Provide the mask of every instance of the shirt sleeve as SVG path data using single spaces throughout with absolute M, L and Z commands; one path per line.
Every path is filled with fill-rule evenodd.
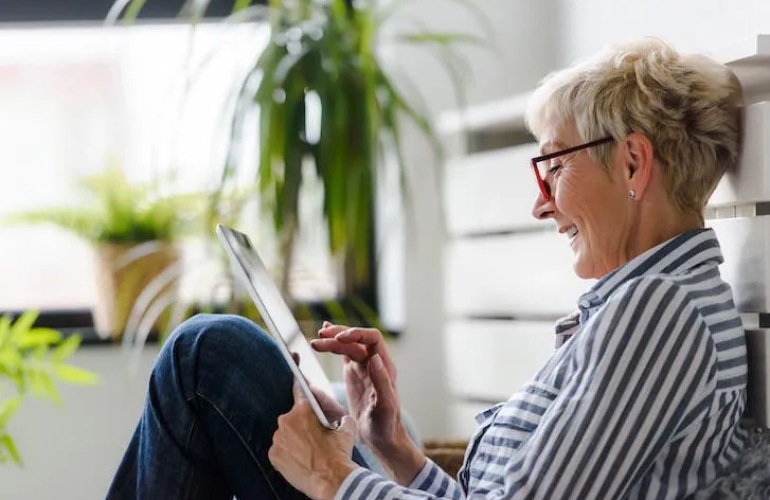
M 372 500 L 393 499 L 416 500 L 433 499 L 462 500 L 464 496 L 459 484 L 435 464 L 432 460 L 427 460 L 425 465 L 408 487 L 403 487 L 364 468 L 355 469 L 344 481 L 334 500 L 356 500 L 363 499 Z
M 466 497 L 457 483 L 430 461 L 407 489 L 364 469 L 357 469 L 346 479 L 336 498 L 340 500 L 509 499 L 623 498 L 631 486 L 649 469 L 672 438 L 705 415 L 709 408 L 716 377 L 716 351 L 703 318 L 685 290 L 668 280 L 657 278 L 641 278 L 630 282 L 615 293 L 605 306 L 590 319 L 575 341 L 574 372 L 543 416 L 538 427 L 528 439 L 506 457 L 503 483 L 499 488 L 468 492 Z

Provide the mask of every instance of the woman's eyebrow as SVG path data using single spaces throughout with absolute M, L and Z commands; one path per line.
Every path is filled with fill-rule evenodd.
M 557 140 L 550 141 L 550 140 L 540 145 L 540 155 L 546 155 L 559 150 L 567 149 L 569 147 Z M 550 149 L 550 151 L 546 150 Z

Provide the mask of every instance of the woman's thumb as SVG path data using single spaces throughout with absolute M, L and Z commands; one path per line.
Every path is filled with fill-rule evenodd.
M 357 438 L 357 432 L 358 432 L 356 419 L 349 415 L 345 415 L 341 419 L 337 431 L 347 432 L 351 434 Z
M 394 387 L 387 369 L 385 368 L 383 360 L 379 354 L 375 354 L 370 360 L 369 365 L 369 375 L 377 395 L 378 403 L 384 406 L 394 406 L 397 398 Z

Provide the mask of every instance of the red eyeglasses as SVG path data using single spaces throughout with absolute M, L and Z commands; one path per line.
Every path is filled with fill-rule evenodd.
M 557 168 L 561 166 L 557 163 L 551 161 L 564 156 L 585 149 L 593 147 L 614 141 L 613 137 L 609 136 L 604 138 L 596 140 L 538 157 L 532 158 L 531 162 L 541 194 L 545 201 L 549 201 L 552 196 L 551 187 L 546 181 L 550 175 L 554 173 Z

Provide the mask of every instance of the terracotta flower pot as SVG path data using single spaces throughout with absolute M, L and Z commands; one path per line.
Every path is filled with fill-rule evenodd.
M 96 249 L 97 268 L 96 273 L 98 296 L 94 311 L 94 321 L 98 334 L 104 338 L 111 337 L 116 340 L 121 339 L 133 308 L 141 294 L 158 276 L 179 260 L 179 252 L 173 244 L 164 242 L 150 242 L 141 244 L 100 244 Z M 175 292 L 179 279 L 175 276 L 158 289 L 158 293 L 153 298 L 170 291 Z M 156 322 L 155 327 L 159 328 L 164 319 L 165 313 Z

